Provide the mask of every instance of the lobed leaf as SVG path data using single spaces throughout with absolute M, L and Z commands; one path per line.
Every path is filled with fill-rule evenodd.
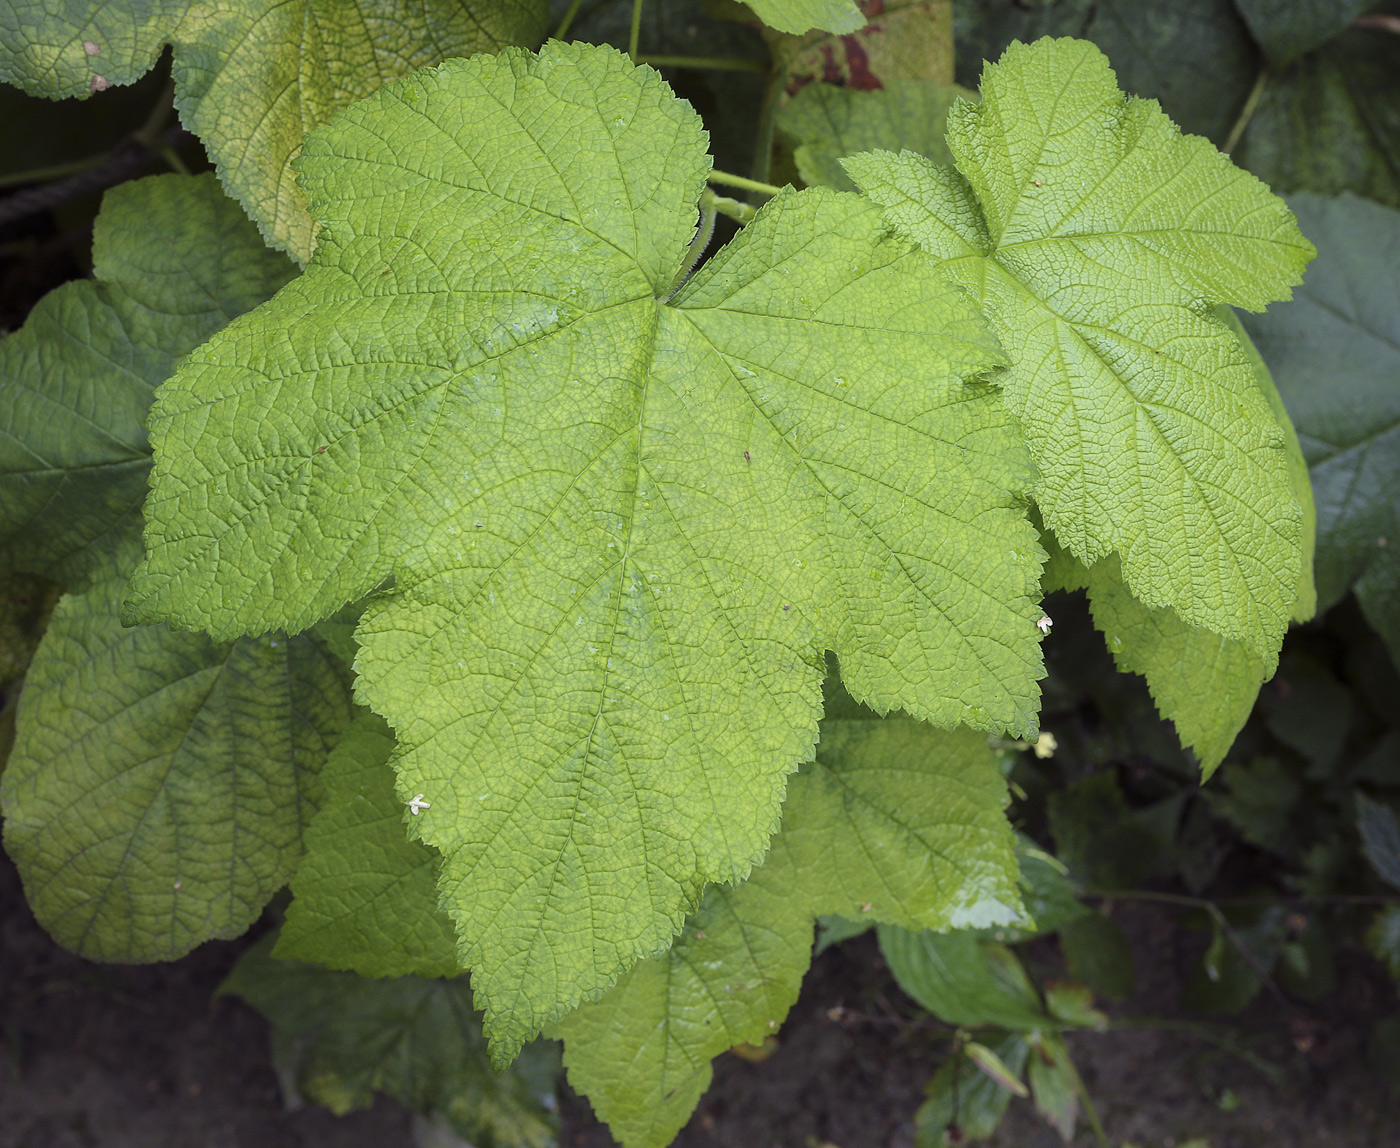
M 984 738 L 965 730 L 942 732 L 899 715 L 882 719 L 837 700 L 837 715 L 824 719 L 817 761 L 791 781 L 782 825 L 763 864 L 738 888 L 713 887 L 667 953 L 635 965 L 597 1004 L 586 1004 L 553 1027 L 566 1043 L 564 1059 L 572 1086 L 586 1096 L 626 1148 L 660 1148 L 672 1140 L 710 1083 L 712 1058 L 736 1043 L 759 1043 L 779 1026 L 796 997 L 811 957 L 813 921 L 823 914 L 937 929 L 1013 923 L 1020 917 L 1013 838 L 1002 811 L 1006 788 Z
M 0 782 L 5 850 L 16 863 L 35 917 L 60 944 L 89 959 L 128 962 L 174 960 L 209 938 L 241 935 L 291 875 L 301 853 L 301 834 L 319 795 L 317 776 L 329 746 L 349 719 L 349 692 L 344 669 L 310 634 L 291 639 L 276 635 L 224 643 L 158 626 L 124 628 L 118 615 L 127 580 L 121 567 L 59 603 L 27 675 L 16 721 L 16 743 Z M 134 565 L 136 545 L 127 543 L 125 569 Z
M 232 319 L 269 297 L 292 277 L 294 266 L 284 257 L 265 248 L 249 222 L 211 176 L 164 175 L 126 183 L 107 192 L 93 231 L 94 282 L 65 283 L 39 301 L 22 329 L 0 340 L 0 565 L 77 585 L 103 566 L 123 532 L 131 528 L 146 493 L 150 459 L 144 422 L 155 386 L 170 375 L 181 358 Z
M 12 0 L 0 6 L 0 80 L 51 98 L 82 96 L 136 80 L 153 65 L 166 44 L 172 45 L 176 103 L 184 125 L 199 136 L 230 193 L 245 207 L 269 241 L 304 262 L 314 248 L 314 228 L 290 168 L 305 135 L 335 111 L 371 94 L 384 81 L 450 57 L 497 50 L 507 44 L 536 44 L 544 36 L 549 6 L 542 0 L 259 0 L 200 6 L 172 0 Z
M 886 233 L 876 210 L 854 195 L 785 193 L 675 294 L 707 169 L 700 123 L 656 75 L 609 49 L 556 45 L 455 62 L 386 87 L 309 138 L 299 168 L 324 232 L 308 273 L 195 353 L 162 389 L 150 422 L 158 462 L 147 512 L 147 560 L 134 582 L 128 615 L 231 635 L 278 624 L 297 630 L 392 579 L 360 623 L 359 695 L 396 729 L 399 796 L 432 803 L 413 827 L 444 854 L 442 892 L 500 1056 L 670 940 L 706 883 L 744 878 L 775 827 L 787 773 L 812 753 L 825 648 L 835 649 L 856 696 L 938 722 L 1033 730 L 1040 667 L 1033 599 L 1040 555 L 1019 500 L 1022 462 L 1012 425 L 990 386 L 966 381 L 1001 359 L 979 317 L 929 261 Z
M 1267 662 L 1274 658 L 1296 597 L 1301 561 L 1301 510 L 1292 491 L 1282 436 L 1237 341 L 1209 308 L 1222 301 L 1254 309 L 1287 295 L 1313 252 L 1282 201 L 1199 138 L 1182 136 L 1153 102 L 1123 99 L 1104 55 L 1088 43 L 1063 40 L 1013 46 L 984 75 L 981 105 L 961 105 L 951 114 L 948 141 L 959 165 L 956 173 L 911 154 L 870 153 L 844 162 L 864 191 L 885 207 L 891 227 L 922 244 L 985 308 L 1013 363 L 1002 383 L 1040 471 L 1033 493 L 1046 522 L 1068 550 L 1089 564 L 1116 551 L 1133 595 L 1147 606 L 1172 608 L 1183 622 L 1244 642 Z

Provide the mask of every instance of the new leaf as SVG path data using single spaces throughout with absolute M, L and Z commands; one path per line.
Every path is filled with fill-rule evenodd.
M 742 879 L 776 826 L 786 775 L 812 753 L 825 649 L 835 649 L 855 696 L 939 722 L 1031 731 L 1036 707 L 1038 547 L 1018 501 L 1022 462 L 1011 423 L 991 386 L 966 380 L 1001 360 L 978 315 L 926 258 L 886 232 L 877 209 L 858 197 L 819 190 L 782 195 L 675 295 L 709 165 L 698 117 L 652 72 L 607 49 L 550 44 L 538 57 L 520 51 L 450 63 L 385 88 L 308 138 L 299 169 L 323 232 L 307 275 L 195 353 L 162 391 L 150 421 L 157 462 L 147 513 L 148 560 L 133 585 L 130 614 L 227 635 L 309 624 L 392 579 L 360 623 L 360 696 L 395 727 L 400 799 L 422 793 L 432 805 L 413 824 L 444 856 L 442 889 L 492 1035 L 504 1055 L 633 962 L 664 947 L 708 882 Z
M 981 105 L 962 104 L 950 113 L 948 141 L 959 170 L 941 169 L 920 156 L 873 153 L 845 161 L 856 182 L 886 208 L 892 226 L 920 243 L 982 303 L 1013 363 L 1003 382 L 1040 470 L 1034 494 L 1046 522 L 1069 550 L 1087 563 L 1117 551 L 1128 587 L 1147 606 L 1170 606 L 1183 621 L 1247 643 L 1266 661 L 1274 659 L 1300 585 L 1302 513 L 1291 487 L 1283 435 L 1259 390 L 1238 341 L 1210 309 L 1219 301 L 1256 310 L 1287 295 L 1313 253 L 1283 202 L 1199 137 L 1183 136 L 1152 101 L 1123 98 L 1103 54 L 1087 42 L 1041 40 L 1032 46 L 1015 44 L 984 74 Z

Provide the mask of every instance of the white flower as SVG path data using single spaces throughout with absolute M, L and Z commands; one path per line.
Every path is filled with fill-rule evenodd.
M 424 799 L 424 794 L 420 793 L 407 803 L 410 812 L 416 817 L 422 809 L 431 808 L 431 804 Z
M 1048 614 L 1042 614 L 1041 618 L 1038 620 L 1037 625 L 1043 635 L 1048 635 L 1051 629 L 1053 622 Z

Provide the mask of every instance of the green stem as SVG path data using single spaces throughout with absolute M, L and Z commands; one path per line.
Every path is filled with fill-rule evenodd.
M 708 203 L 715 211 L 732 219 L 742 226 L 750 223 L 757 213 L 757 209 L 750 204 L 727 197 L 718 195 L 707 188 L 701 200 L 702 204 Z
M 650 65 L 654 67 L 673 67 L 706 70 L 733 71 L 763 73 L 767 72 L 767 64 L 762 60 L 733 58 L 643 54 L 636 57 L 637 63 Z
M 770 196 L 777 195 L 782 189 L 774 185 L 756 180 L 731 174 L 717 170 L 712 170 L 707 178 L 709 182 L 757 192 Z
M 1107 1137 L 1095 1107 L 1087 1090 L 1076 1070 L 1075 1075 L 1078 1094 L 1087 1120 L 1101 1148 L 1111 1148 L 1111 1144 Z
M 1268 73 L 1267 68 L 1261 68 L 1241 111 L 1221 149 L 1225 155 L 1231 154 L 1240 141 L 1256 109 L 1267 83 Z
M 189 168 L 181 159 L 173 147 L 167 143 L 162 143 L 158 149 L 161 156 L 173 171 L 179 174 L 187 176 L 192 174 Z
M 635 63 L 638 59 L 642 9 L 643 0 L 633 0 L 633 4 L 631 24 L 629 39 L 628 54 Z
M 673 280 L 665 298 L 668 301 L 680 290 L 707 249 L 714 233 L 716 218 L 716 206 L 710 201 L 714 198 L 707 188 L 701 197 L 699 206 L 700 218 L 696 232 L 689 245 L 682 265 Z
M 766 87 L 759 114 L 752 166 L 752 179 L 766 183 L 770 174 L 773 140 L 779 103 L 787 81 L 787 69 L 781 69 L 772 74 Z
M 553 39 L 563 40 L 577 16 L 584 0 L 573 0 L 553 34 Z

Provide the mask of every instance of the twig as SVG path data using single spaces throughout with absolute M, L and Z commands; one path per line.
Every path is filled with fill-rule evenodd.
M 1283 1077 L 1283 1071 L 1278 1065 L 1239 1045 L 1231 1038 L 1213 1032 L 1206 1027 L 1196 1023 L 1153 1017 L 1123 1016 L 1110 1021 L 1109 1030 L 1127 1030 L 1142 1028 L 1182 1032 L 1212 1044 L 1247 1063 L 1273 1084 L 1277 1084 Z
M 1351 24 L 1353 28 L 1380 30 L 1400 35 L 1400 16 L 1380 14 L 1370 14 L 1356 17 Z

